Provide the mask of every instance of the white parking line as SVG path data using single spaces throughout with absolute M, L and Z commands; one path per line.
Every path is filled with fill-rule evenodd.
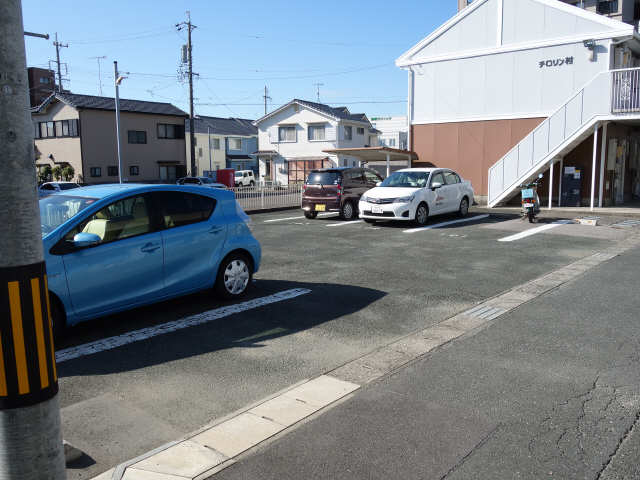
M 349 221 L 332 224 L 328 224 L 325 226 L 329 227 L 332 227 L 346 225 L 358 223 L 362 223 L 364 221 L 362 220 L 355 220 L 353 221 Z
M 455 220 L 443 222 L 437 224 L 405 230 L 402 232 L 407 233 L 414 233 L 426 230 L 444 227 L 444 226 L 483 219 L 489 217 L 489 214 L 485 214 L 483 215 L 479 215 L 471 217 Z
M 553 223 L 530 229 L 520 233 L 498 239 L 498 241 L 503 242 L 510 242 L 522 239 L 542 232 L 548 230 L 552 229 L 563 224 L 567 224 L 574 223 L 570 220 L 562 220 Z
M 279 222 L 277 221 L 295 220 L 307 218 L 303 216 L 299 216 L 297 217 L 291 217 L 274 219 L 268 220 L 266 220 L 262 223 Z M 326 213 L 319 213 L 318 216 L 324 216 L 337 215 L 337 213 L 333 212 L 328 212 Z
M 226 306 L 190 316 L 179 320 L 141 329 L 77 346 L 61 350 L 56 353 L 56 362 L 59 363 L 92 354 L 108 350 L 186 328 L 203 324 L 238 313 L 271 304 L 294 298 L 312 292 L 308 289 L 298 288 L 280 292 L 267 296 L 254 299 L 237 304 Z

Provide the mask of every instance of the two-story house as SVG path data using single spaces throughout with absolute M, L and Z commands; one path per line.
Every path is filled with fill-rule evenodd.
M 75 173 L 74 181 L 92 184 L 117 182 L 119 178 L 116 135 L 115 100 L 111 98 L 67 93 L 54 93 L 40 105 L 32 110 L 34 129 L 37 168 L 71 165 Z M 122 176 L 125 181 L 147 183 L 171 183 L 186 173 L 184 127 L 185 112 L 168 103 L 120 99 L 120 125 Z
M 270 181 L 284 185 L 303 182 L 312 169 L 340 166 L 356 166 L 359 162 L 358 157 L 341 154 L 328 154 L 323 151 L 341 148 L 357 148 L 377 145 L 379 131 L 374 128 L 365 114 L 352 114 L 347 107 L 333 107 L 323 104 L 295 99 L 254 122 L 258 129 L 258 142 L 261 149 L 254 154 L 258 158 L 260 181 Z
M 200 116 L 195 119 L 196 166 L 199 175 L 207 175 L 221 168 L 233 168 L 237 170 L 253 170 L 257 176 L 258 170 L 257 159 L 252 155 L 258 148 L 258 130 L 253 124 L 253 120 L 237 118 L 228 118 Z M 187 162 L 190 166 L 190 153 L 189 149 L 190 141 L 189 122 L 185 121 L 186 130 Z
M 396 60 L 396 65 L 406 70 L 409 77 L 408 105 L 410 149 L 418 154 L 420 161 L 454 169 L 471 181 L 480 202 L 484 196 L 490 207 L 517 199 L 520 185 L 542 173 L 544 177 L 539 192 L 546 205 L 587 206 L 616 204 L 640 197 L 640 81 L 640 38 L 632 25 L 558 0 L 475 0 Z

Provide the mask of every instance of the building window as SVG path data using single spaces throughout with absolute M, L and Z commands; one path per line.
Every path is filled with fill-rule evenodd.
M 139 174 L 139 166 L 130 166 L 129 168 L 129 172 L 130 176 L 138 176 Z
M 93 177 L 101 177 L 101 167 L 91 167 L 90 170 L 90 176 Z
M 78 136 L 78 119 L 73 119 L 71 120 L 67 120 L 43 122 L 39 122 L 39 135 L 36 135 L 36 138 L 74 137 Z
M 146 144 L 147 142 L 147 138 L 146 131 L 139 131 L 129 130 L 128 133 L 128 143 L 131 144 Z
M 396 140 L 394 137 L 393 139 L 389 139 L 388 141 L 388 145 L 391 147 L 395 147 L 396 145 Z
M 40 83 L 43 84 L 48 84 L 50 83 L 50 79 L 47 77 L 40 77 L 39 80 Z
M 358 128 L 357 129 L 357 134 L 360 135 L 364 135 L 364 128 L 360 127 Z
M 296 142 L 296 126 L 279 126 L 279 135 L 278 137 L 280 142 Z
M 177 175 L 177 171 L 176 166 L 168 165 L 166 166 L 160 166 L 160 180 L 170 182 L 175 182 Z
M 599 0 L 596 5 L 596 9 L 597 13 L 602 14 L 613 14 L 618 13 L 618 0 Z
M 353 130 L 352 126 L 344 126 L 344 139 L 347 140 L 352 140 L 353 136 Z
M 230 138 L 229 141 L 229 146 L 230 150 L 240 150 L 242 149 L 241 140 L 240 138 Z
M 198 150 L 198 157 L 203 157 L 203 151 L 202 147 L 199 147 Z
M 213 141 L 213 147 L 215 150 L 219 150 L 220 148 L 220 139 L 218 138 L 214 138 Z
M 116 166 L 108 166 L 108 176 L 118 176 L 118 167 Z
M 34 126 L 34 137 L 35 139 L 39 139 L 40 137 L 40 125 L 39 123 L 35 123 Z
M 326 136 L 325 135 L 325 125 L 310 125 L 308 128 L 308 141 L 320 141 L 325 140 Z
M 157 134 L 159 139 L 184 139 L 184 125 L 170 124 L 157 124 Z

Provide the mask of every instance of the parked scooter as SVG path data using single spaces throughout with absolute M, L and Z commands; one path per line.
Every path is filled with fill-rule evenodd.
M 539 174 L 538 178 L 529 184 L 524 184 L 520 186 L 521 190 L 522 215 L 522 219 L 528 218 L 529 222 L 533 223 L 537 214 L 540 212 L 540 201 L 537 192 L 537 187 L 540 180 L 542 179 L 543 175 Z

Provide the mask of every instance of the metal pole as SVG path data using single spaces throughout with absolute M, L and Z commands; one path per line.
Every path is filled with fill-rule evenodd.
M 552 160 L 550 169 L 549 186 L 549 194 L 548 205 L 548 209 L 552 209 L 553 184 L 554 176 L 553 174 L 554 170 L 554 160 L 553 162 Z
M 114 61 L 114 73 L 115 95 L 115 104 L 116 126 L 116 135 L 118 166 L 118 171 L 119 183 L 122 183 L 122 169 L 121 152 L 120 129 L 120 121 L 119 98 L 119 76 L 117 64 L 117 61 Z
M 190 141 L 190 152 L 191 166 L 190 164 L 191 171 L 190 176 L 196 176 L 197 172 L 195 156 L 195 135 L 194 116 L 193 93 L 193 80 L 192 57 L 192 42 L 191 38 L 192 28 L 190 12 L 187 12 L 187 18 L 188 40 L 187 44 L 188 56 L 189 93 L 190 112 L 189 119 Z
M 390 155 L 388 152 L 386 155 L 386 176 L 389 177 L 390 173 Z
M 600 172 L 599 181 L 599 198 L 598 205 L 601 209 L 603 206 L 604 182 L 605 163 L 606 161 L 607 135 L 607 131 L 608 123 L 605 123 L 603 127 L 603 132 L 601 144 Z
M 2 83 L 0 90 L 0 137 L 2 141 L 4 171 L 0 181 L 0 331 L 2 349 L 0 356 L 0 479 L 38 480 L 43 479 L 62 480 L 66 478 L 58 398 L 58 388 L 42 242 L 33 155 L 33 129 L 30 115 L 23 24 L 20 0 L 5 0 L 0 3 L 0 68 Z
M 594 127 L 594 141 L 593 145 L 592 166 L 591 191 L 590 202 L 590 210 L 593 210 L 594 206 L 595 190 L 596 163 L 597 157 L 597 153 L 598 131 L 599 124 L 597 121 Z
M 561 157 L 560 160 L 559 184 L 559 190 L 558 197 L 559 195 L 558 204 L 559 208 L 562 204 L 562 189 L 563 169 L 563 165 L 564 157 Z

